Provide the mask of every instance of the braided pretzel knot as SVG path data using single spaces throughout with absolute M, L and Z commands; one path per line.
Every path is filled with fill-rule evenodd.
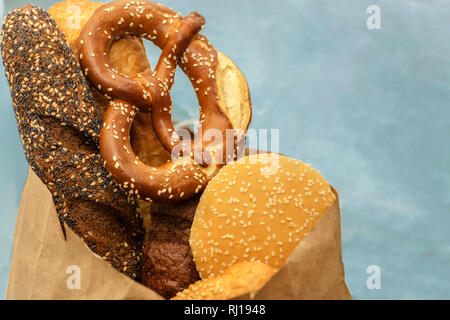
M 100 150 L 106 166 L 118 184 L 139 198 L 162 201 L 177 201 L 191 197 L 202 190 L 222 165 L 236 157 L 236 143 L 243 140 L 251 118 L 251 103 L 247 84 L 243 75 L 230 59 L 215 49 L 206 38 L 198 33 L 203 27 L 205 18 L 194 12 L 185 17 L 164 6 L 148 1 L 114 1 L 97 9 L 85 26 L 79 38 L 80 61 L 87 77 L 104 95 L 115 97 L 105 114 L 100 139 Z M 119 38 L 128 35 L 143 37 L 151 41 L 163 51 L 152 75 L 139 75 L 133 79 L 120 74 L 108 65 L 108 51 L 112 43 Z M 187 146 L 175 131 L 171 120 L 172 100 L 170 96 L 177 64 L 186 73 L 195 89 L 200 107 L 200 119 L 201 127 L 198 134 L 202 139 Z M 133 119 L 137 112 L 151 112 L 153 126 L 163 146 L 178 157 L 169 162 L 157 167 L 148 166 L 138 159 L 131 148 L 129 133 Z M 204 151 L 200 160 L 193 161 L 194 150 L 200 149 Z M 204 137 L 212 130 L 221 136 Z M 230 155 L 228 146 L 230 142 L 234 148 Z M 231 129 L 234 133 L 231 139 L 228 134 Z

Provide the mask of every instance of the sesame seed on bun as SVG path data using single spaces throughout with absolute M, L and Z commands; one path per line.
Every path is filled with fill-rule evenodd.
M 268 282 L 275 272 L 275 270 L 264 263 L 256 262 L 240 262 L 225 270 L 223 275 L 213 278 L 198 281 L 176 295 L 172 300 L 219 300 L 232 299 L 250 293 L 250 294 L 259 290 Z
M 277 154 L 260 154 L 247 156 L 226 166 L 211 180 L 202 196 L 198 206 L 191 230 L 190 243 L 196 266 L 202 279 L 206 279 L 222 275 L 226 269 L 235 264 L 244 261 L 264 263 L 277 270 L 285 264 L 289 256 L 298 244 L 336 200 L 336 196 L 327 182 L 320 173 L 301 161 Z

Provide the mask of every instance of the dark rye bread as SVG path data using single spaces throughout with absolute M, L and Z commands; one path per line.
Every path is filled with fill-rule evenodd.
M 168 299 L 173 297 L 179 292 L 189 287 L 189 285 L 201 279 L 200 278 L 194 263 L 189 243 L 190 230 L 199 200 L 200 196 L 195 197 L 179 203 L 166 203 L 162 204 L 154 203 L 151 206 L 151 223 L 144 249 L 143 278 L 144 285 L 150 287 L 162 296 Z
M 98 149 L 100 128 L 102 124 L 102 120 L 96 108 L 87 83 L 76 60 L 63 35 L 47 12 L 32 5 L 15 10 L 8 14 L 4 21 L 1 41 L 2 55 L 6 76 L 9 82 L 16 119 L 26 157 L 32 169 L 46 185 L 52 195 L 60 221 L 64 223 L 83 239 L 90 248 L 117 269 L 133 278 L 139 274 L 142 254 L 143 231 L 142 218 L 137 209 L 136 201 L 117 186 L 104 166 Z

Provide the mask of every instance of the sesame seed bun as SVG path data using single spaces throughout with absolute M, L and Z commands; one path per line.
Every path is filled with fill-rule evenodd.
M 199 281 L 189 286 L 189 288 L 177 294 L 172 300 L 222 300 L 235 298 L 246 294 L 255 292 L 262 288 L 270 279 L 276 271 L 264 263 L 254 262 L 240 262 L 225 270 L 223 275 L 217 277 Z
M 285 264 L 289 256 L 298 244 L 336 200 L 336 196 L 332 191 L 330 186 L 320 173 L 301 161 L 277 154 L 260 154 L 247 156 L 224 167 L 210 182 L 200 200 L 191 230 L 190 243 L 196 266 L 202 279 L 206 279 L 222 275 L 225 270 L 236 263 L 245 261 L 265 263 L 277 270 Z

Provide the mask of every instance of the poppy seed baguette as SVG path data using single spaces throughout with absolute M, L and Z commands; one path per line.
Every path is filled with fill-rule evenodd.
M 9 82 L 13 105 L 20 135 L 26 157 L 32 169 L 46 185 L 52 195 L 60 221 L 64 223 L 83 239 L 93 252 L 99 255 L 118 270 L 134 278 L 139 274 L 141 262 L 143 234 L 142 218 L 137 209 L 136 200 L 117 186 L 104 166 L 98 149 L 99 135 L 102 120 L 97 110 L 87 83 L 76 60 L 63 35 L 47 12 L 32 5 L 28 5 L 8 13 L 4 21 L 1 42 L 2 55 L 6 76 Z

